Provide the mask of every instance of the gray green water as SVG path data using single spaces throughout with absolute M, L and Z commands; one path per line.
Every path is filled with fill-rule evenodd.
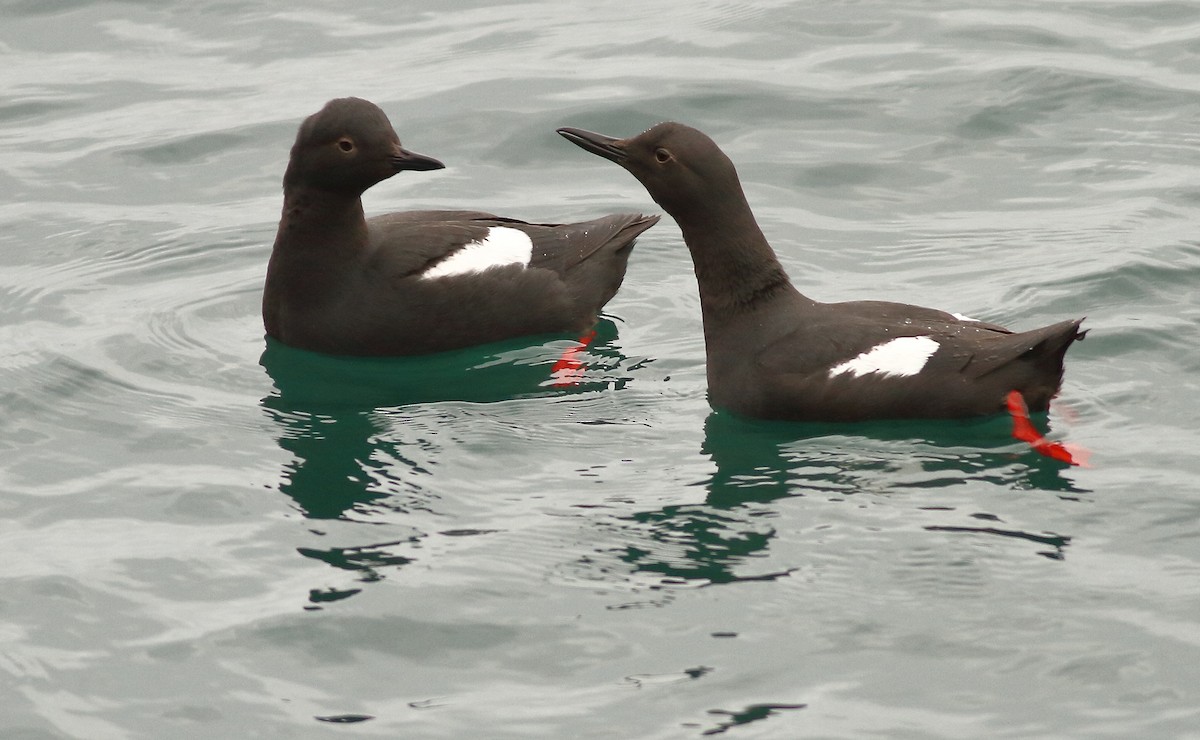
M 13 0 L 0 10 L 0 738 L 455 737 L 1200 737 L 1200 382 L 1200 244 L 1200 5 L 1177 2 L 943 2 L 385 3 L 113 2 Z M 266 345 L 257 310 L 281 197 L 279 182 L 297 123 L 331 97 L 354 94 L 379 102 L 409 146 L 447 161 L 446 171 L 402 174 L 368 193 L 367 211 L 469 206 L 534 220 L 580 219 L 615 210 L 658 210 L 628 174 L 556 137 L 560 124 L 625 135 L 670 118 L 707 130 L 736 161 L 762 226 L 800 289 L 824 301 L 871 297 L 926 304 L 1024 328 L 1085 314 L 1091 335 L 1073 350 L 1049 435 L 1092 449 L 1092 468 L 1063 468 L 1009 439 L 1005 421 L 836 427 L 755 424 L 710 412 L 694 279 L 675 224 L 664 222 L 641 239 L 576 389 L 553 389 L 546 377 L 567 336 L 408 361 L 345 361 Z

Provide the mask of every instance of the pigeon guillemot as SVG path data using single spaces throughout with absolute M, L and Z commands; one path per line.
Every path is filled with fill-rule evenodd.
M 284 208 L 266 275 L 262 314 L 267 334 L 291 346 L 330 354 L 383 356 L 432 353 L 526 335 L 585 331 L 595 323 L 597 313 L 620 287 L 634 239 L 657 222 L 660 217 L 621 213 L 574 224 L 534 224 L 475 211 L 412 211 L 365 218 L 360 195 L 371 186 L 403 170 L 436 170 L 444 166 L 440 161 L 404 149 L 384 111 L 364 99 L 348 98 L 332 100 L 301 124 L 284 178 Z
M 1019 392 L 1032 411 L 1044 411 L 1062 383 L 1064 353 L 1082 335 L 1080 318 L 1017 334 L 1003 327 L 930 308 L 880 301 L 821 303 L 796 291 L 754 219 L 732 162 L 706 134 L 687 126 L 668 121 L 626 140 L 573 128 L 560 128 L 557 132 L 581 148 L 620 164 L 644 185 L 654 200 L 678 222 L 693 260 L 699 288 L 706 348 L 709 397 L 713 406 L 757 418 L 820 421 L 846 421 L 894 418 L 952 418 L 993 414 L 1005 410 L 1011 390 Z

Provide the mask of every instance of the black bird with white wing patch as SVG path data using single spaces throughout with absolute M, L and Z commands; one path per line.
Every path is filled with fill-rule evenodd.
M 1019 391 L 1032 411 L 1044 411 L 1062 383 L 1064 354 L 1073 342 L 1083 337 L 1079 318 L 1016 334 L 1006 328 L 929 308 L 882 301 L 823 303 L 807 297 L 794 288 L 750 210 L 733 163 L 708 136 L 693 128 L 668 121 L 632 138 L 619 139 L 575 128 L 561 128 L 557 132 L 583 149 L 620 164 L 644 185 L 653 199 L 677 220 L 692 258 L 699 287 L 706 348 L 709 397 L 714 406 L 756 418 L 819 421 L 846 421 L 894 418 L 953 418 L 994 414 L 1005 410 L 1010 392 Z
M 344 98 L 331 101 L 301 124 L 284 178 L 283 212 L 266 275 L 262 309 L 266 333 L 290 346 L 331 354 L 384 356 L 431 353 L 527 335 L 583 331 L 595 324 L 597 313 L 620 288 L 634 239 L 658 221 L 658 216 L 619 214 L 574 224 L 535 224 L 475 211 L 410 211 L 365 218 L 361 201 L 363 191 L 403 170 L 441 170 L 442 162 L 404 149 L 384 111 L 364 99 Z

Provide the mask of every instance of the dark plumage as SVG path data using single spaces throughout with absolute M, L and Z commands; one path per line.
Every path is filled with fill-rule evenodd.
M 895 418 L 943 418 L 985 415 L 1003 411 L 1008 391 L 1019 390 L 1032 410 L 1044 411 L 1061 384 L 1064 352 L 1081 337 L 1080 318 L 1017 334 L 994 324 L 963 319 L 939 310 L 882 301 L 823 303 L 808 298 L 794 288 L 754 219 L 732 162 L 706 134 L 679 123 L 663 123 L 626 140 L 577 129 L 559 128 L 561 135 L 584 149 L 620 164 L 642 183 L 656 202 L 677 220 L 693 260 L 699 286 L 707 354 L 709 399 L 714 406 L 758 418 L 829 421 Z
M 365 219 L 360 196 L 367 188 L 401 171 L 442 169 L 440 161 L 405 150 L 383 111 L 368 101 L 347 97 L 331 101 L 301 124 L 284 178 L 284 209 L 268 267 L 263 298 L 265 332 L 290 346 L 327 353 L 349 355 L 404 355 L 436 352 L 525 335 L 581 331 L 595 324 L 597 313 L 620 287 L 634 239 L 658 221 L 658 217 L 624 213 L 576 224 L 533 224 L 476 211 L 411 211 Z

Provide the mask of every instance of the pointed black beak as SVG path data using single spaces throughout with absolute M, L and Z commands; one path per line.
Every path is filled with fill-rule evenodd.
M 582 129 L 563 127 L 556 131 L 565 138 L 585 150 L 622 165 L 627 155 L 622 140 Z
M 397 144 L 390 159 L 392 165 L 397 172 L 406 170 L 415 171 L 424 171 L 442 169 L 446 167 L 440 160 L 407 150 Z

